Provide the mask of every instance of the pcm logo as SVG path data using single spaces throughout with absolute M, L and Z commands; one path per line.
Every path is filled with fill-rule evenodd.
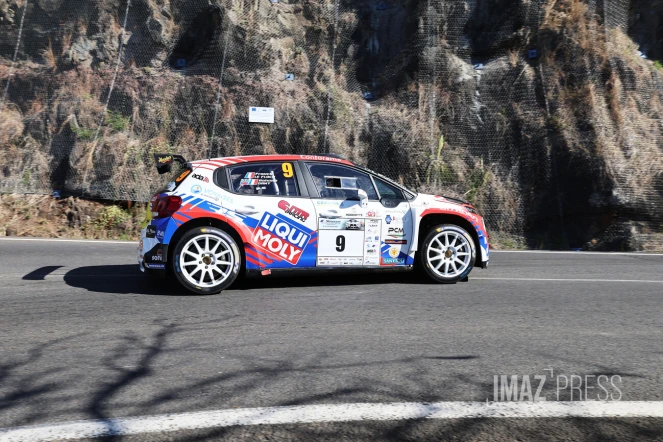
M 291 205 L 286 200 L 282 200 L 278 203 L 278 207 L 282 210 L 287 214 L 303 222 L 305 222 L 308 218 L 310 216 L 309 213 L 297 207 Z
M 253 244 L 262 249 L 277 257 L 285 260 L 292 265 L 296 265 L 300 257 L 310 238 L 310 234 L 295 226 L 289 222 L 280 215 L 275 216 L 266 212 L 254 231 L 252 239 Z
M 388 236 L 396 238 L 401 238 L 405 236 L 404 233 L 404 229 L 401 227 L 389 227 L 388 230 Z

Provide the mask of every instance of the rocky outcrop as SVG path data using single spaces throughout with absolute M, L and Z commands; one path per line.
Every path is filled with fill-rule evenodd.
M 489 0 L 449 2 L 423 2 L 411 0 L 328 0 L 299 2 L 251 0 L 108 0 L 84 1 L 38 0 L 27 3 L 23 35 L 17 35 L 25 1 L 0 0 L 0 87 L 10 82 L 2 109 L 3 191 L 51 192 L 52 187 L 79 194 L 118 199 L 145 200 L 159 181 L 150 162 L 152 151 L 176 151 L 190 158 L 257 153 L 339 153 L 419 190 L 468 198 L 486 213 L 490 228 L 509 241 L 536 247 L 618 247 L 645 247 L 637 235 L 657 235 L 663 222 L 662 135 L 663 83 L 660 65 L 653 63 L 661 46 L 656 19 L 642 14 L 645 8 L 660 8 L 661 2 L 630 1 L 631 9 L 604 10 L 627 5 L 563 0 L 544 2 Z M 251 105 L 276 107 L 275 125 L 248 124 L 246 112 Z M 19 49 L 16 63 L 11 63 L 17 40 Z

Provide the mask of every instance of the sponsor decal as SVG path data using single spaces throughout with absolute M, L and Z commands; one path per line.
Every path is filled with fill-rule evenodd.
M 165 264 L 159 264 L 146 263 L 143 265 L 147 268 L 152 269 L 165 269 Z
M 319 230 L 352 230 L 359 231 L 364 230 L 364 224 L 363 220 L 353 219 L 349 220 L 337 219 L 332 219 L 320 218 L 319 223 Z
M 337 162 L 342 162 L 343 160 L 337 158 L 321 156 L 309 155 L 300 155 L 300 159 L 301 158 L 305 160 L 317 160 Z
M 385 242 L 386 244 L 399 245 L 403 245 L 407 244 L 407 240 L 401 239 L 386 239 Z
M 286 200 L 282 200 L 278 202 L 278 207 L 286 213 L 294 218 L 304 222 L 307 220 L 310 215 L 309 213 L 295 206 L 291 205 Z
M 281 215 L 273 215 L 269 213 L 265 213 L 256 227 L 252 237 L 252 243 L 261 249 L 280 259 L 283 259 L 292 265 L 296 265 L 310 238 L 309 233 L 294 225 Z
M 372 211 L 368 211 L 367 214 L 368 217 L 376 217 L 380 216 L 380 213 L 378 211 L 370 210 Z
M 318 199 L 319 200 L 315 200 L 315 204 L 318 205 L 329 205 L 340 206 L 340 202 L 338 201 L 333 201 Z
M 391 215 L 387 215 L 385 218 L 385 222 L 388 224 L 390 224 L 391 223 L 393 219 Z
M 402 238 L 405 236 L 403 227 L 389 227 L 387 233 L 389 237 L 394 238 Z
M 371 254 L 373 254 L 377 252 L 377 250 L 375 249 L 368 249 L 367 248 L 366 253 Z
M 202 186 L 198 185 L 195 185 L 191 187 L 191 193 L 193 194 L 197 194 L 201 193 L 202 189 Z
M 162 241 L 163 241 L 165 234 L 164 230 L 157 230 L 156 235 L 157 240 Z
M 209 183 L 209 178 L 199 174 L 194 174 L 196 173 L 192 174 L 192 178 L 203 181 L 203 182 L 208 183 Z
M 359 220 L 353 219 L 354 220 L 350 220 L 346 221 L 345 226 L 346 230 L 363 230 L 364 226 L 363 222 Z
M 347 257 L 343 258 L 327 257 L 319 257 L 317 261 L 317 265 L 322 266 L 361 266 L 364 258 L 356 257 Z
M 246 186 L 267 185 L 276 182 L 276 178 L 273 172 L 252 172 L 246 173 L 245 177 L 240 181 L 240 186 Z
M 149 238 L 155 238 L 156 234 L 156 227 L 151 225 L 148 225 L 146 228 L 146 237 Z
M 399 249 L 391 247 L 388 252 L 389 257 L 381 257 L 381 265 L 400 265 L 405 264 L 405 259 L 399 257 L 400 253 Z
M 173 161 L 173 157 L 171 156 L 164 156 L 158 158 L 158 162 L 161 164 L 166 164 Z
M 203 196 L 218 202 L 220 201 L 224 201 L 230 203 L 234 201 L 232 197 L 223 194 L 213 189 L 208 188 L 204 188 L 203 191 Z
M 344 221 L 339 219 L 330 219 L 320 218 L 319 222 L 320 228 L 320 229 L 331 230 L 338 230 L 343 229 L 344 225 Z
M 175 180 L 176 183 L 178 183 L 182 181 L 191 171 L 190 169 L 186 169 L 188 170 L 184 170 Z

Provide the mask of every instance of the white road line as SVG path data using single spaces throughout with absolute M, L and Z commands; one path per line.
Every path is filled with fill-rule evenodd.
M 663 253 L 628 252 L 608 252 L 586 251 L 554 251 L 532 250 L 497 250 L 491 249 L 490 254 L 497 253 L 495 254 L 506 253 L 518 253 L 541 254 L 566 254 L 589 255 L 612 256 L 663 256 Z
M 0 241 L 28 241 L 51 242 L 64 242 L 87 243 L 95 244 L 99 243 L 116 244 L 132 245 L 137 248 L 138 244 L 138 241 L 105 240 L 64 239 L 54 238 L 41 238 L 7 237 L 0 237 Z
M 71 422 L 48 425 L 0 429 L 0 442 L 28 441 L 32 442 L 107 436 L 119 436 L 149 433 L 157 433 L 218 427 L 287 424 L 327 422 L 378 421 L 414 419 L 509 418 L 628 418 L 663 417 L 663 402 L 634 401 L 630 402 L 588 402 L 463 402 L 413 403 L 366 403 L 294 406 L 216 410 L 188 413 Z
M 565 279 L 561 278 L 557 279 L 549 278 L 510 278 L 506 277 L 502 278 L 498 277 L 470 277 L 471 280 L 487 280 L 510 281 L 531 281 L 554 282 L 590 282 L 594 283 L 598 282 L 621 283 L 663 283 L 663 280 L 622 280 L 600 279 Z

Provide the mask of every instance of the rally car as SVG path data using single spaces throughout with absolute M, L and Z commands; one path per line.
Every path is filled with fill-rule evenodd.
M 406 268 L 418 270 L 432 282 L 453 283 L 466 280 L 473 267 L 487 268 L 489 260 L 489 237 L 483 219 L 469 203 L 453 198 L 415 193 L 381 175 L 334 155 L 271 155 L 228 157 L 188 162 L 180 156 L 156 154 L 157 170 L 161 173 L 173 172 L 173 165 L 181 166 L 167 186 L 152 197 L 138 248 L 138 262 L 142 271 L 150 273 L 171 273 L 188 291 L 204 294 L 217 293 L 230 286 L 240 274 L 267 275 L 280 271 L 302 270 Z

